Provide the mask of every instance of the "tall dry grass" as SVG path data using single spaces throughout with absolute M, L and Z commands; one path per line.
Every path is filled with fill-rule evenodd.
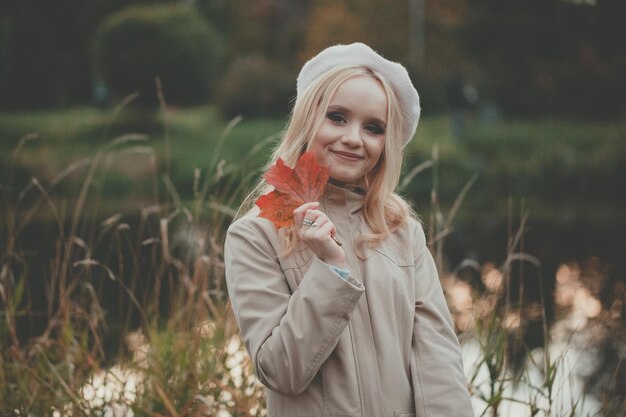
M 227 411 L 233 415 L 262 415 L 262 394 L 236 336 L 237 330 L 228 307 L 223 278 L 222 241 L 237 206 L 255 173 L 241 172 L 241 161 L 230 163 L 220 159 L 220 149 L 238 118 L 213 142 L 214 150 L 207 166 L 195 170 L 191 202 L 182 200 L 169 175 L 171 169 L 167 114 L 162 100 L 167 145 L 160 155 L 144 135 L 129 134 L 111 139 L 91 157 L 73 163 L 46 184 L 34 176 L 23 189 L 13 189 L 11 171 L 4 178 L 9 180 L 0 191 L 1 214 L 0 250 L 0 415 L 109 415 L 169 415 L 174 416 L 213 415 Z M 104 213 L 101 185 L 117 159 L 129 158 L 151 171 L 151 190 L 126 213 Z M 41 218 L 55 226 L 40 238 L 51 242 L 52 250 L 42 259 L 29 252 L 29 240 L 46 229 L 37 230 Z M 78 183 L 74 198 L 66 200 L 60 190 L 70 182 Z M 12 154 L 15 158 L 33 136 L 25 136 Z M 133 99 L 131 95 L 114 110 L 113 119 Z M 261 145 L 247 153 L 250 158 Z
M 475 259 L 465 259 L 454 267 L 446 263 L 445 250 L 446 239 L 454 230 L 454 219 L 477 177 L 473 175 L 461 189 L 447 211 L 443 209 L 439 197 L 439 153 L 435 145 L 431 158 L 415 168 L 404 180 L 409 182 L 415 174 L 427 169 L 432 169 L 431 210 L 428 225 L 428 246 L 433 254 L 464 350 L 468 383 L 476 416 L 583 417 L 621 417 L 626 415 L 626 395 L 618 374 L 622 362 L 615 363 L 615 371 L 603 385 L 596 389 L 593 396 L 588 393 L 585 380 L 578 374 L 581 364 L 576 360 L 592 362 L 587 368 L 597 366 L 583 354 L 586 348 L 593 352 L 597 345 L 592 339 L 582 343 L 573 343 L 577 332 L 593 334 L 593 328 L 586 323 L 564 335 L 558 335 L 563 319 L 555 323 L 546 314 L 546 304 L 555 302 L 547 297 L 577 297 L 570 294 L 562 296 L 557 285 L 556 294 L 545 294 L 541 260 L 526 250 L 524 241 L 530 214 L 522 200 L 517 217 L 511 200 L 509 203 L 509 218 L 505 257 L 500 266 L 489 263 L 481 264 Z M 611 317 L 613 322 L 619 321 L 619 308 L 624 292 L 616 294 L 613 311 L 603 310 L 598 300 L 589 294 L 586 288 L 578 287 L 579 294 L 586 294 L 586 302 L 597 303 L 597 311 L 587 315 L 594 318 Z M 531 331 L 539 335 L 542 347 L 530 346 L 528 341 Z M 538 293 L 538 298 L 530 297 L 528 286 Z M 615 343 L 621 343 L 618 335 Z
M 237 161 L 223 161 L 220 150 L 240 119 L 233 120 L 211 144 L 212 152 L 206 166 L 195 169 L 192 190 L 178 190 L 170 177 L 172 144 L 165 102 L 160 94 L 166 144 L 160 153 L 145 135 L 128 134 L 111 139 L 92 156 L 76 161 L 48 181 L 33 177 L 24 187 L 13 189 L 15 173 L 8 171 L 0 191 L 0 415 L 33 416 L 63 415 L 204 416 L 225 415 L 244 416 L 265 414 L 262 391 L 241 345 L 225 294 L 222 243 L 237 206 L 257 173 L 242 171 L 241 167 L 265 145 L 260 143 Z M 524 282 L 542 279 L 539 259 L 524 251 L 524 235 L 529 214 L 523 208 L 517 225 L 511 220 L 505 260 L 500 266 L 480 264 L 471 258 L 452 268 L 445 263 L 446 239 L 454 230 L 454 221 L 476 178 L 471 177 L 446 212 L 439 200 L 439 155 L 435 146 L 431 159 L 417 166 L 403 178 L 402 188 L 429 170 L 432 178 L 428 241 L 438 266 L 465 350 L 474 349 L 466 370 L 477 416 L 509 415 L 513 403 L 521 415 L 558 417 L 584 415 L 585 395 L 563 402 L 563 391 L 569 383 L 564 350 L 556 354 L 550 349 L 551 335 L 544 308 L 546 293 L 535 303 L 526 302 Z M 146 195 L 131 199 L 126 212 L 107 213 L 102 184 L 120 159 L 130 160 L 149 172 Z M 608 395 L 593 415 L 623 416 L 626 405 Z M 532 349 L 524 344 L 524 332 L 532 324 L 540 326 L 544 349 Z M 45 233 L 42 239 L 51 241 L 46 254 L 32 254 L 28 240 Z M 14 160 L 36 135 L 24 136 L 11 155 Z M 132 95 L 113 110 L 112 123 L 132 100 Z M 38 230 L 42 218 L 54 227 Z M 473 276 L 483 284 L 479 285 L 466 277 Z

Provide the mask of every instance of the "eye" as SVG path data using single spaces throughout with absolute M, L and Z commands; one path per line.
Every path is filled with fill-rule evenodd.
M 369 131 L 371 133 L 376 135 L 380 135 L 385 133 L 385 129 L 381 125 L 374 123 L 370 123 L 365 126 L 365 130 Z
M 335 123 L 344 123 L 346 120 L 343 114 L 342 113 L 333 111 L 334 112 L 328 112 L 326 115 L 327 119 L 328 119 Z

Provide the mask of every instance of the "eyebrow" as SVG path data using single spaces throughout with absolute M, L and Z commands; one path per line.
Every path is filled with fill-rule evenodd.
M 330 105 L 327 110 L 327 112 L 330 111 L 339 111 L 341 112 L 350 114 L 351 112 L 349 109 L 343 106 L 339 105 Z M 368 121 L 380 124 L 383 128 L 386 128 L 386 123 L 382 120 L 378 118 L 374 117 L 369 117 Z

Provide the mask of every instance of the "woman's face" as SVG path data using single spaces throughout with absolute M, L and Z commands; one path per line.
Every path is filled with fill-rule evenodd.
M 387 99 L 384 89 L 377 79 L 367 76 L 355 76 L 345 81 L 338 89 L 330 101 L 321 126 L 309 145 L 309 150 L 313 151 L 321 165 L 329 166 L 330 177 L 343 182 L 355 184 L 360 183 L 368 172 L 374 168 L 382 153 L 385 144 L 387 117 Z

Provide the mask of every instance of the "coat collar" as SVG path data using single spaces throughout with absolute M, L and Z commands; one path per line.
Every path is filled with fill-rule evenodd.
M 365 189 L 356 185 L 344 183 L 331 178 L 327 183 L 323 199 L 326 207 L 331 206 L 338 207 L 345 206 L 348 214 L 352 214 L 358 211 L 363 207 L 366 191 Z

